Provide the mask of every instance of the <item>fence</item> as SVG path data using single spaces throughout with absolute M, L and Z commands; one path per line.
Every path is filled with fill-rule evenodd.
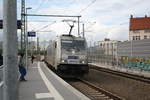
M 150 39 L 145 39 L 143 40 L 137 40 L 133 41 L 119 42 L 118 45 L 118 58 L 119 60 L 118 59 L 120 66 L 122 66 L 128 68 L 137 69 L 146 71 L 150 71 Z
M 88 48 L 88 59 L 89 63 L 98 63 L 104 65 L 117 65 L 116 53 L 115 53 L 113 49 L 115 49 L 113 47 L 109 48 L 105 49 L 107 48 L 103 48 L 99 46 L 96 46 Z
M 103 65 L 108 65 L 122 67 L 132 69 L 137 69 L 143 71 L 150 71 L 150 39 L 146 39 L 144 40 L 132 41 L 122 42 L 118 42 L 116 47 L 113 45 L 105 47 L 99 45 L 88 48 L 88 59 L 89 63 L 97 63 Z M 105 45 L 109 45 L 111 44 L 107 44 Z

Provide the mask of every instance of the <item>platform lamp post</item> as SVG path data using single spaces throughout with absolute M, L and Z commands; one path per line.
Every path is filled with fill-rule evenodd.
M 28 12 L 27 11 L 33 8 L 29 7 L 27 8 L 26 9 L 26 22 L 25 26 L 26 32 L 25 31 L 26 35 L 26 40 L 25 45 L 26 43 L 26 49 L 25 56 L 26 58 L 25 57 L 26 63 L 26 68 L 28 69 L 27 65 L 28 67 L 28 21 L 27 16 Z

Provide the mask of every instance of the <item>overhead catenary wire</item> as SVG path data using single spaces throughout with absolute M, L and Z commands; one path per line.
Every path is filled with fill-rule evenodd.
M 40 33 L 49 33 L 54 31 L 49 30 L 51 31 L 37 31 L 38 33 L 42 32 Z
M 57 22 L 55 21 L 52 23 L 48 24 L 37 30 L 36 29 L 37 32 L 46 28 L 55 23 Z M 34 30 L 35 30 L 35 29 L 34 28 Z
M 53 22 L 54 23 L 49 24 L 48 24 L 45 26 L 53 24 L 55 23 L 54 22 L 56 23 L 56 21 L 50 21 L 42 20 L 30 20 L 27 22 L 32 23 L 32 22 L 37 23 L 46 23 Z M 31 29 L 34 30 L 36 30 L 36 28 Z
M 38 11 L 42 6 L 44 4 L 49 0 L 41 0 L 41 2 L 38 7 L 34 9 L 37 13 Z
M 48 22 L 46 23 L 50 22 L 54 22 L 55 21 L 51 21 L 41 20 L 30 20 L 27 22 L 46 22 L 44 23 Z
M 79 18 L 82 16 L 77 15 L 79 16 L 69 15 L 48 15 L 36 14 L 25 14 L 25 16 L 32 16 L 45 17 L 77 17 L 78 19 L 78 35 L 80 34 L 79 21 L 80 23 Z
M 44 14 L 23 14 L 26 16 L 30 16 L 43 17 L 77 17 L 77 18 L 82 16 L 76 15 L 56 15 Z
M 85 8 L 81 9 L 79 13 L 77 14 L 80 15 L 81 15 L 81 13 L 91 6 L 93 4 L 97 1 L 95 0 L 94 0 L 88 4 Z M 81 23 L 79 19 L 79 16 L 78 19 L 79 23 L 77 24 Z M 79 30 L 78 35 L 80 35 L 80 31 Z M 77 29 L 80 30 L 80 29 L 81 28 Z M 74 18 L 73 20 L 75 20 Z M 78 24 L 78 26 L 79 26 L 79 25 Z
M 94 0 L 90 3 L 77 14 L 79 14 L 86 10 L 88 8 L 97 1 L 95 0 Z
M 80 14 L 92 5 L 92 4 L 96 2 L 96 0 L 93 0 L 93 1 L 89 3 L 86 7 L 80 10 L 77 14 L 80 15 L 82 15 Z

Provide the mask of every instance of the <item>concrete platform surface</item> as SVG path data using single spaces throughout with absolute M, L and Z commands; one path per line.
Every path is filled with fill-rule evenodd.
M 90 99 L 71 86 L 60 78 L 50 70 L 49 70 L 43 62 L 35 62 L 28 67 L 28 72 L 26 77 L 27 81 L 23 82 L 21 81 L 19 84 L 19 100 L 90 100 Z

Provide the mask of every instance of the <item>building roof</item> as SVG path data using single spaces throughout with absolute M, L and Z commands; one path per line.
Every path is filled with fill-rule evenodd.
M 144 16 L 146 17 L 136 18 L 131 17 L 130 20 L 130 28 L 129 26 L 130 30 L 141 30 L 150 29 L 150 17 Z
M 97 43 L 115 43 L 120 41 L 117 40 L 111 40 L 107 41 L 103 40 L 105 41 L 97 41 Z

